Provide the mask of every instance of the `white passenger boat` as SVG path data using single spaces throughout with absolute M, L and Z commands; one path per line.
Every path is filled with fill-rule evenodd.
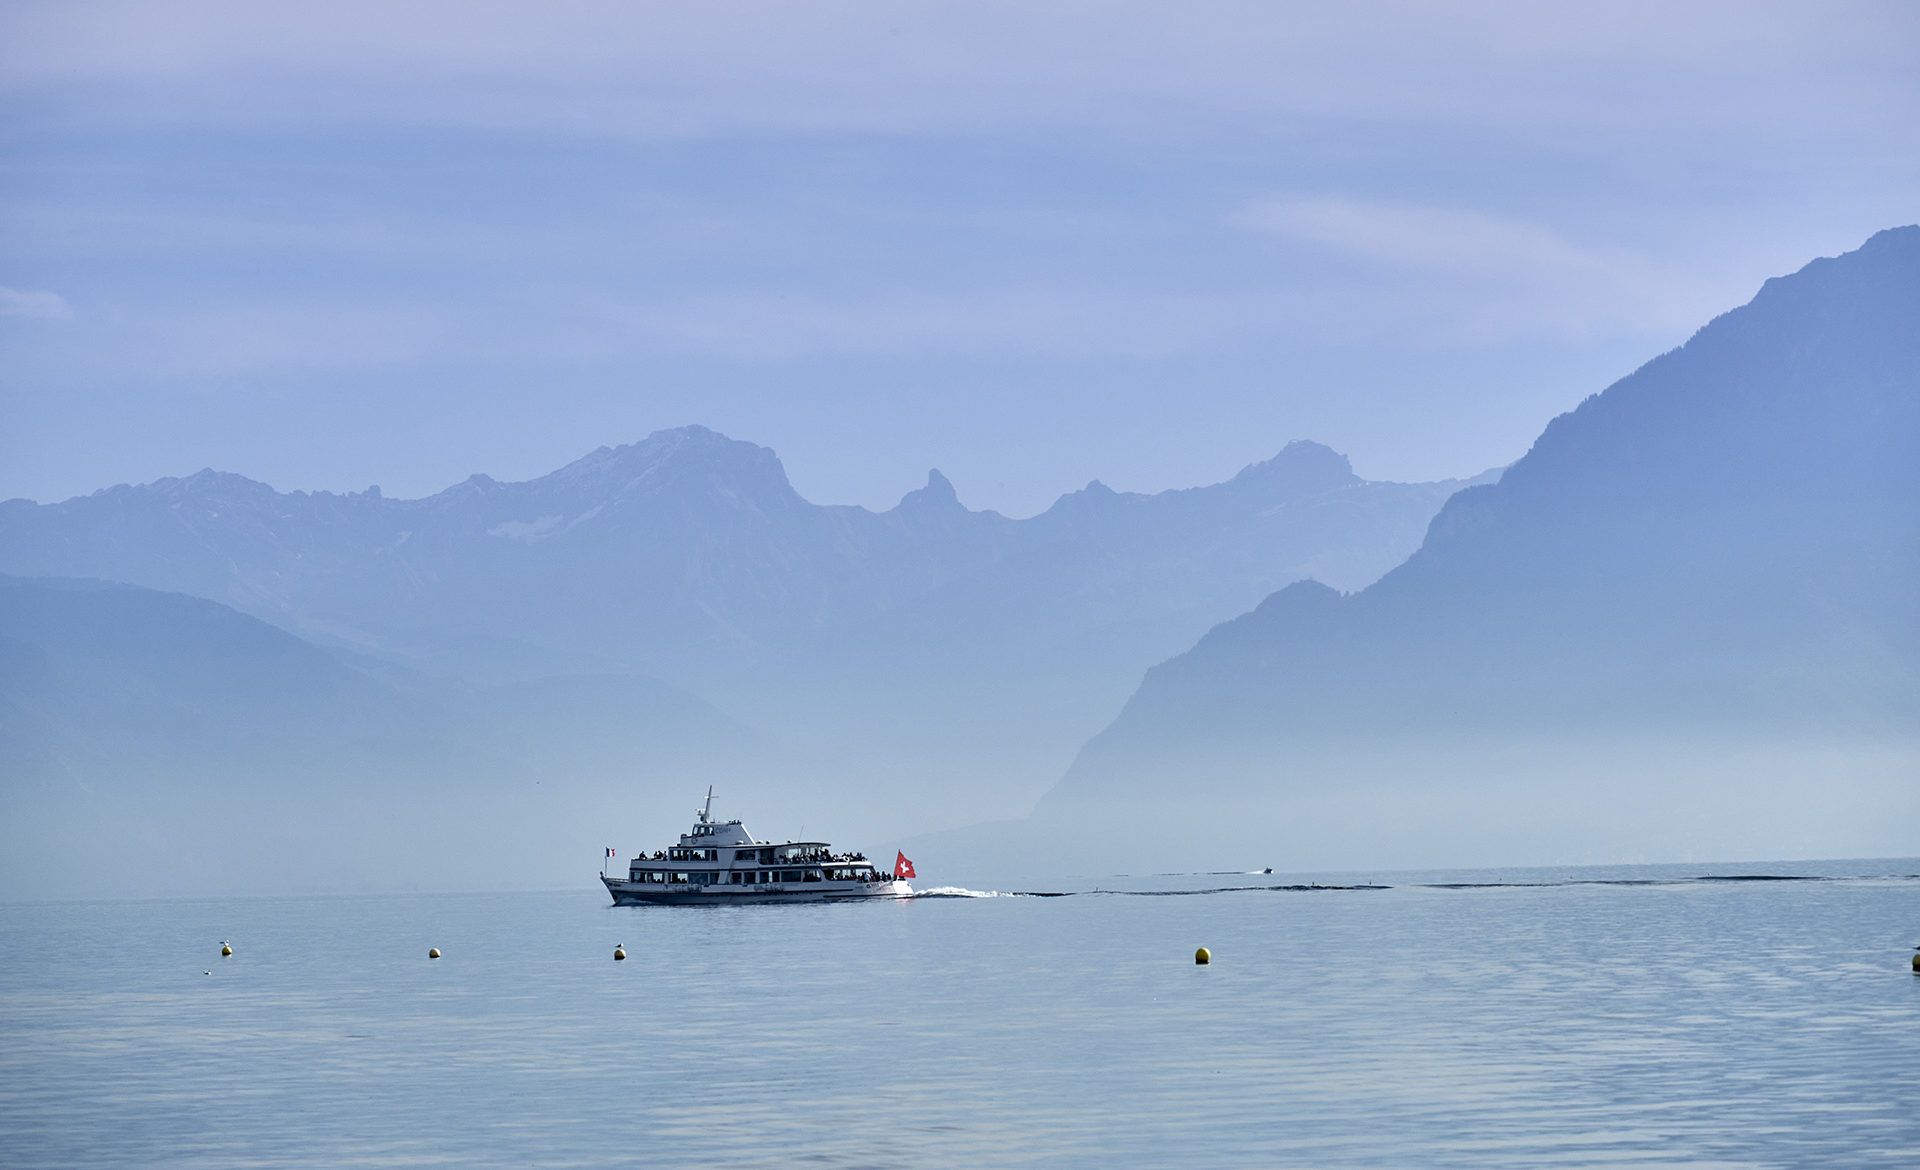
M 734 904 L 908 897 L 914 893 L 905 879 L 914 877 L 911 862 L 899 854 L 892 872 L 878 869 L 860 853 L 834 853 L 827 842 L 792 841 L 776 844 L 754 839 L 737 820 L 715 822 L 710 817 L 712 790 L 695 823 L 674 847 L 630 858 L 626 877 L 600 875 L 616 905 L 647 904 Z

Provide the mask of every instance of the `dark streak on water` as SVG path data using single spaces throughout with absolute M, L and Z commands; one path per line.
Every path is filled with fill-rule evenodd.
M 1401 875 L 1380 882 L 1220 884 L 1214 874 L 1146 880 L 1145 888 L 1041 891 L 1030 897 L 935 896 L 855 905 L 611 909 L 593 893 L 0 905 L 0 1166 L 967 1166 L 1912 1167 L 1920 1153 L 1910 1056 L 1920 1035 L 1920 981 L 1909 973 L 1920 890 L 1913 862 L 1766 867 L 1768 872 L 1637 870 Z
M 1703 883 L 1772 882 L 1825 882 L 1851 879 L 1814 875 L 1733 874 L 1666 878 L 1572 878 L 1550 881 L 1476 882 L 1436 882 L 1414 883 L 1414 888 L 1460 890 L 1546 888 L 1569 886 L 1655 886 Z M 1153 897 L 1202 895 L 1256 891 L 1293 892 L 1324 892 L 1393 889 L 1392 885 L 1374 884 L 1342 885 L 1313 883 L 1305 884 L 1259 884 L 1147 890 L 1015 891 L 1003 896 L 1051 898 L 1100 895 Z M 938 890 L 916 894 L 916 899 L 965 898 L 979 896 L 976 892 L 943 892 Z M 1920 874 L 1883 875 L 1879 881 L 1920 881 Z M 1156 877 L 1221 876 L 1213 873 L 1203 875 L 1161 874 Z

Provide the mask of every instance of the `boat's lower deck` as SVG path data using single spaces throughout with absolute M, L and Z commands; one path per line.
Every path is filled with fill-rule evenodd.
M 914 892 L 906 882 L 898 879 L 876 882 L 852 881 L 828 881 L 768 884 L 663 885 L 649 882 L 644 883 L 602 876 L 615 905 L 659 904 L 664 905 L 727 905 L 860 900 L 909 897 Z

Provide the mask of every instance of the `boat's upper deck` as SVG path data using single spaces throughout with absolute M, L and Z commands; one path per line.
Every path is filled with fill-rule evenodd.
M 741 821 L 711 822 L 703 819 L 692 827 L 689 832 L 681 835 L 680 846 L 702 848 L 761 845 L 766 843 L 756 841 L 744 828 Z

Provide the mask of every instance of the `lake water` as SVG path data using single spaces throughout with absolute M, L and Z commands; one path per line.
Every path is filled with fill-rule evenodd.
M 605 1165 L 830 1166 L 1913 1166 L 1920 1158 L 1920 981 L 1908 968 L 1920 919 L 1920 860 L 1436 874 L 1132 877 L 1064 897 L 937 897 L 866 905 L 613 909 L 595 888 L 567 893 L 0 905 L 0 1165 L 21 1166 Z M 1756 873 L 1824 878 L 1805 881 L 1696 880 Z M 1244 889 L 1313 882 L 1387 889 Z

